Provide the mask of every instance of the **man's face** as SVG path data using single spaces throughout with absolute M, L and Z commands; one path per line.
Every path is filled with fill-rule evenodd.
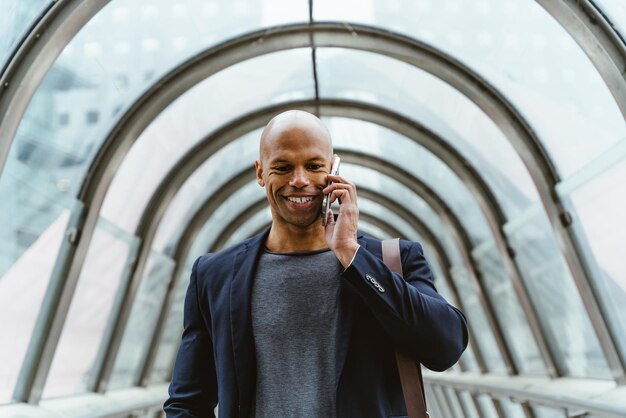
M 272 129 L 261 148 L 261 161 L 256 162 L 257 176 L 258 183 L 266 188 L 266 193 L 272 212 L 273 222 L 296 226 L 307 227 L 316 222 L 321 222 L 320 214 L 323 197 L 322 189 L 327 185 L 327 175 L 330 170 L 332 147 L 330 140 L 319 127 L 311 126 L 306 123 L 302 125 L 296 124 L 289 124 Z

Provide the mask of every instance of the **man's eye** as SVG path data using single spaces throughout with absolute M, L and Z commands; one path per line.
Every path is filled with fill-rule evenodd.
M 276 171 L 282 172 L 285 172 L 289 170 L 289 167 L 287 166 L 278 166 L 274 168 Z
M 325 166 L 322 164 L 309 164 L 309 168 L 313 170 L 317 170 Z

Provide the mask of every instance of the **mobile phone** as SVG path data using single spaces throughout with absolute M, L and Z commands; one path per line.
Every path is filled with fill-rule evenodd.
M 322 217 L 322 226 L 326 226 L 327 213 L 330 209 L 331 204 L 330 193 L 326 195 L 325 194 L 322 204 L 321 219 Z M 332 164 L 330 174 L 333 175 L 338 175 L 339 171 L 340 158 L 335 154 Z M 327 184 L 328 186 L 333 182 L 329 180 Z

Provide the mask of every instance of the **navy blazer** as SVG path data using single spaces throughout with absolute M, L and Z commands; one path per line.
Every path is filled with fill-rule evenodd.
M 424 257 L 420 243 L 400 241 L 404 278 L 390 271 L 382 261 L 381 241 L 359 234 L 358 239 L 360 246 L 351 265 L 341 275 L 336 363 L 337 378 L 336 403 L 338 417 L 378 417 L 407 416 L 395 359 L 394 348 L 408 353 L 429 369 L 442 371 L 456 363 L 467 345 L 467 327 L 463 314 L 444 300 L 436 291 L 430 269 Z M 184 330 L 169 389 L 169 398 L 163 406 L 168 418 L 214 417 L 213 409 L 219 402 L 219 417 L 249 417 L 255 394 L 256 369 L 251 320 L 251 291 L 257 262 L 267 236 L 266 232 L 220 252 L 201 256 L 194 264 L 184 306 Z

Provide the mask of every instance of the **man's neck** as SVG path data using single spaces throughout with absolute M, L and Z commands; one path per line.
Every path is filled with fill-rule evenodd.
M 325 238 L 324 229 L 320 221 L 306 227 L 290 225 L 282 225 L 275 223 L 272 224 L 271 229 L 265 244 L 268 250 L 275 252 L 294 252 L 311 251 L 328 248 Z

